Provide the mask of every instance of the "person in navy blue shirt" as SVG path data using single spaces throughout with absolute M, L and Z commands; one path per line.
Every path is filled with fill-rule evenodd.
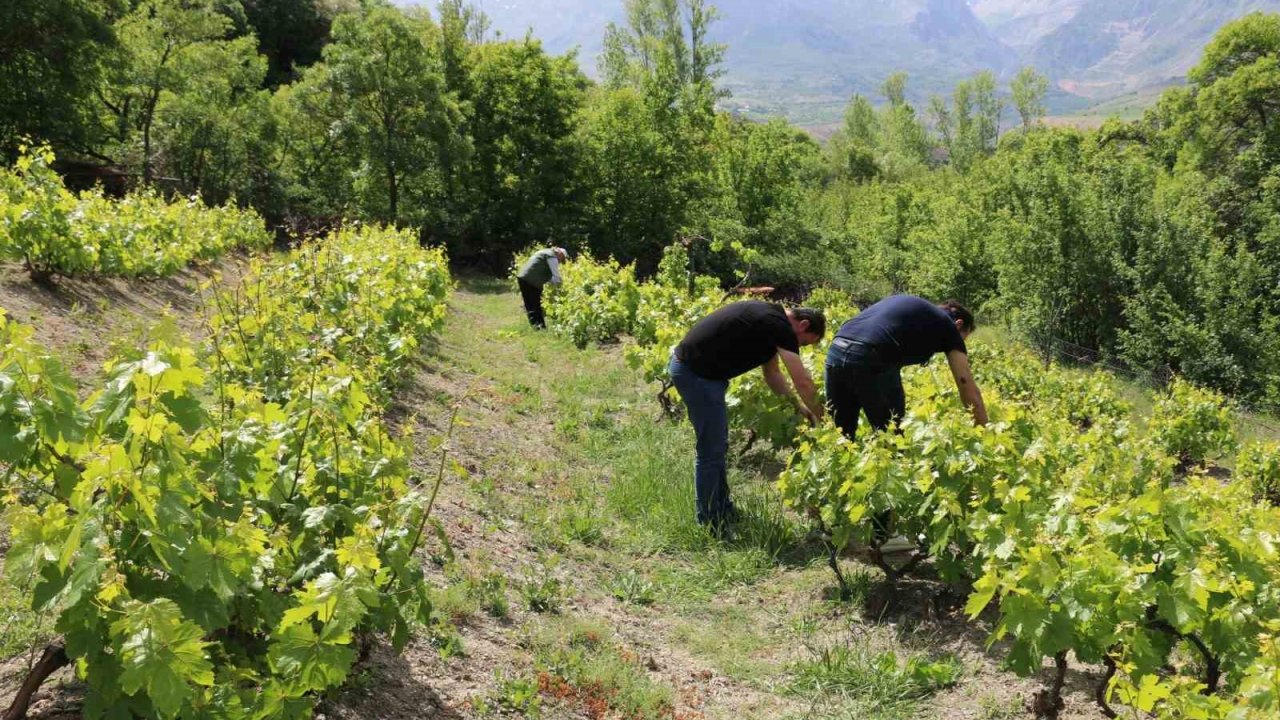
M 936 305 L 922 298 L 910 295 L 895 295 L 881 300 L 841 326 L 829 350 L 826 362 L 827 401 L 836 424 L 849 439 L 855 438 L 861 412 L 865 413 L 873 429 L 884 430 L 905 414 L 905 397 L 900 372 L 903 366 L 926 363 L 936 353 L 945 354 L 963 404 L 970 410 L 976 424 L 986 425 L 987 414 L 981 393 L 971 373 L 965 341 L 974 328 L 974 316 L 956 301 L 949 301 Z

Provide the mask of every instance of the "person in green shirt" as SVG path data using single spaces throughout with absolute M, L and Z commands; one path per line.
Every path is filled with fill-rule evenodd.
M 545 329 L 546 325 L 542 302 L 543 287 L 549 282 L 553 284 L 560 284 L 559 265 L 567 259 L 567 252 L 564 248 L 554 247 L 537 251 L 523 264 L 517 275 L 517 280 L 527 315 L 532 327 Z

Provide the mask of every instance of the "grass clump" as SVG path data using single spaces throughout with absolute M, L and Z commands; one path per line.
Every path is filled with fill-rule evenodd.
M 891 650 L 876 651 L 866 640 L 851 640 L 840 644 L 811 649 L 811 657 L 797 663 L 792 668 L 792 678 L 788 691 L 814 701 L 829 700 L 857 708 L 863 717 L 888 719 L 913 717 L 919 714 L 921 702 L 938 690 L 952 686 L 959 681 L 963 668 L 957 659 L 949 655 L 933 658 L 917 655 L 903 659 Z
M 656 590 L 654 584 L 632 569 L 616 577 L 610 587 L 612 595 L 617 599 L 627 604 L 636 605 L 652 605 L 656 600 Z
M 544 627 L 533 635 L 531 643 L 539 686 L 543 694 L 565 703 L 578 706 L 590 717 L 618 716 L 638 720 L 668 720 L 674 716 L 674 699 L 671 689 L 650 679 L 639 657 L 616 642 L 604 626 L 581 620 L 567 620 Z

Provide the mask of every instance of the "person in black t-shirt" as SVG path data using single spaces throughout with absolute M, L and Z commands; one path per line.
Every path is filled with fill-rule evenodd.
M 724 306 L 697 322 L 674 351 L 668 368 L 673 383 L 684 402 L 697 438 L 695 472 L 697 522 L 711 525 L 719 533 L 733 513 L 726 478 L 726 458 L 728 447 L 728 423 L 726 395 L 730 379 L 761 366 L 767 383 L 776 394 L 790 397 L 798 412 L 811 422 L 817 422 L 824 410 L 813 381 L 798 354 L 800 346 L 817 343 L 825 333 L 825 318 L 819 311 L 806 308 L 786 309 L 763 301 L 743 301 Z M 787 368 L 791 383 L 782 374 L 778 361 Z
M 860 412 L 865 412 L 872 427 L 881 431 L 905 413 L 905 396 L 899 370 L 906 365 L 926 363 L 936 352 L 945 354 L 964 405 L 970 409 L 976 424 L 983 425 L 988 421 L 981 393 L 971 373 L 965 341 L 974 328 L 973 315 L 957 302 L 949 301 L 936 305 L 916 296 L 894 295 L 872 305 L 840 328 L 829 350 L 826 363 L 827 400 L 834 421 L 849 439 L 855 438 Z

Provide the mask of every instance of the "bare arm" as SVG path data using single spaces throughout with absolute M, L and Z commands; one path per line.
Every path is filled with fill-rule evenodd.
M 766 383 L 776 395 L 788 398 L 798 413 L 811 423 L 817 424 L 818 418 L 797 395 L 792 393 L 790 384 L 780 370 L 777 353 L 762 367 Z
M 948 363 L 956 383 L 962 402 L 970 411 L 973 417 L 975 425 L 982 426 L 987 424 L 988 416 L 980 390 L 972 374 L 967 354 L 956 349 L 946 354 Z
M 766 379 L 775 392 L 789 396 L 790 390 L 778 369 L 778 359 L 786 368 L 789 376 L 803 406 L 815 421 L 823 416 L 824 408 L 818 395 L 817 387 L 799 355 L 779 347 L 776 356 L 765 365 Z M 770 369 L 778 377 L 769 379 Z

